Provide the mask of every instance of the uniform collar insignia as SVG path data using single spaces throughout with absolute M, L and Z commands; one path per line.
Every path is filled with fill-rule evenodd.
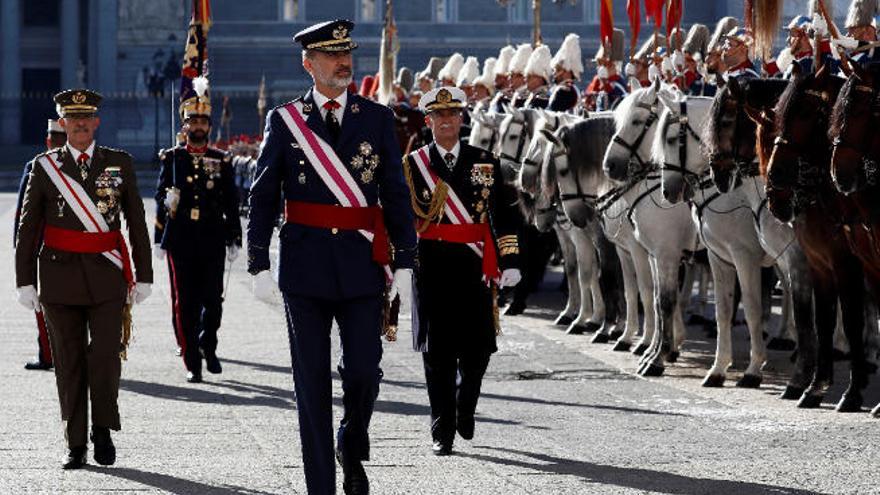
M 351 107 L 351 112 L 356 114 L 360 112 L 360 111 L 359 107 L 357 103 L 352 103 L 350 109 Z

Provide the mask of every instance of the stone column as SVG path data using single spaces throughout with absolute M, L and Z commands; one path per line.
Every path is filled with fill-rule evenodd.
M 2 48 L 0 48 L 0 96 L 0 143 L 7 144 L 20 144 L 21 132 L 20 116 L 21 108 L 20 98 L 22 81 L 21 60 L 21 16 L 19 0 L 2 0 L 0 14 L 0 30 L 2 30 Z

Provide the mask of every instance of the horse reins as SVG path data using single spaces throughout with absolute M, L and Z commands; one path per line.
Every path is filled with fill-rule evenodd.
M 656 109 L 657 98 L 656 97 L 650 105 L 642 102 L 636 103 L 637 106 L 648 110 L 649 114 L 640 133 L 632 143 L 627 143 L 617 132 L 612 139 L 612 144 L 616 144 L 627 150 L 630 154 L 628 158 L 628 175 L 632 175 L 639 172 L 649 169 L 649 163 L 646 163 L 639 153 L 639 149 L 645 137 L 650 129 L 659 118 Z M 637 161 L 640 168 L 636 171 L 632 170 L 633 159 Z

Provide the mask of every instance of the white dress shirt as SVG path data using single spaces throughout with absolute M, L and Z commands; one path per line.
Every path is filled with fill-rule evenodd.
M 446 154 L 451 153 L 454 157 L 453 163 L 457 163 L 458 158 L 460 153 L 461 146 L 459 141 L 456 141 L 456 143 L 452 150 L 447 150 L 443 148 L 440 144 L 435 141 L 436 148 L 442 159 L 446 162 Z
M 333 111 L 337 121 L 341 126 L 347 102 L 348 91 L 346 90 L 340 95 L 333 99 L 340 104 L 340 107 Z M 322 119 L 326 120 L 326 116 L 327 110 L 324 108 L 324 104 L 332 98 L 323 95 L 316 87 L 313 92 L 313 98 L 321 113 Z
M 75 163 L 78 165 L 79 164 L 78 160 L 80 155 L 83 153 L 72 146 L 68 143 L 65 145 L 73 158 Z M 87 165 L 90 166 L 94 156 L 95 141 L 93 140 L 89 146 L 85 151 L 88 156 Z

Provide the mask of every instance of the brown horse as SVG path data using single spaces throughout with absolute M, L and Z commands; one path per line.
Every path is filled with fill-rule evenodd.
M 864 320 L 864 273 L 859 259 L 853 255 L 845 230 L 852 213 L 851 204 L 832 186 L 830 173 L 831 145 L 827 135 L 832 107 L 845 80 L 833 75 L 824 65 L 815 73 L 806 75 L 796 74 L 781 97 L 775 110 L 776 135 L 766 169 L 768 208 L 776 217 L 785 222 L 793 222 L 798 239 L 807 257 L 814 286 L 819 347 L 816 376 L 799 403 L 799 407 L 818 407 L 833 381 L 833 332 L 836 322 L 836 304 L 839 300 L 843 318 L 843 327 L 850 346 L 851 372 L 849 385 L 836 409 L 842 412 L 860 411 L 863 403 L 862 391 L 868 380 L 863 338 Z
M 741 82 L 732 78 L 727 85 L 716 94 L 708 123 L 702 137 L 704 152 L 710 159 L 710 171 L 717 188 L 723 192 L 734 189 L 739 181 L 758 175 L 759 171 L 756 161 L 760 155 L 769 156 L 771 149 L 759 149 L 759 144 L 772 142 L 768 135 L 774 133 L 772 110 L 789 83 L 780 79 L 752 79 Z M 790 379 L 780 398 L 789 400 L 798 400 L 810 384 L 816 372 L 816 333 L 813 317 L 813 289 L 808 262 L 799 243 L 788 241 L 777 260 L 784 263 L 787 269 L 784 273 L 787 288 L 792 297 L 793 314 L 798 337 L 798 349 L 795 373 Z M 765 242 L 774 242 L 773 233 L 782 226 L 766 224 Z M 765 215 L 766 199 L 755 214 L 758 227 L 762 230 L 762 210 Z

